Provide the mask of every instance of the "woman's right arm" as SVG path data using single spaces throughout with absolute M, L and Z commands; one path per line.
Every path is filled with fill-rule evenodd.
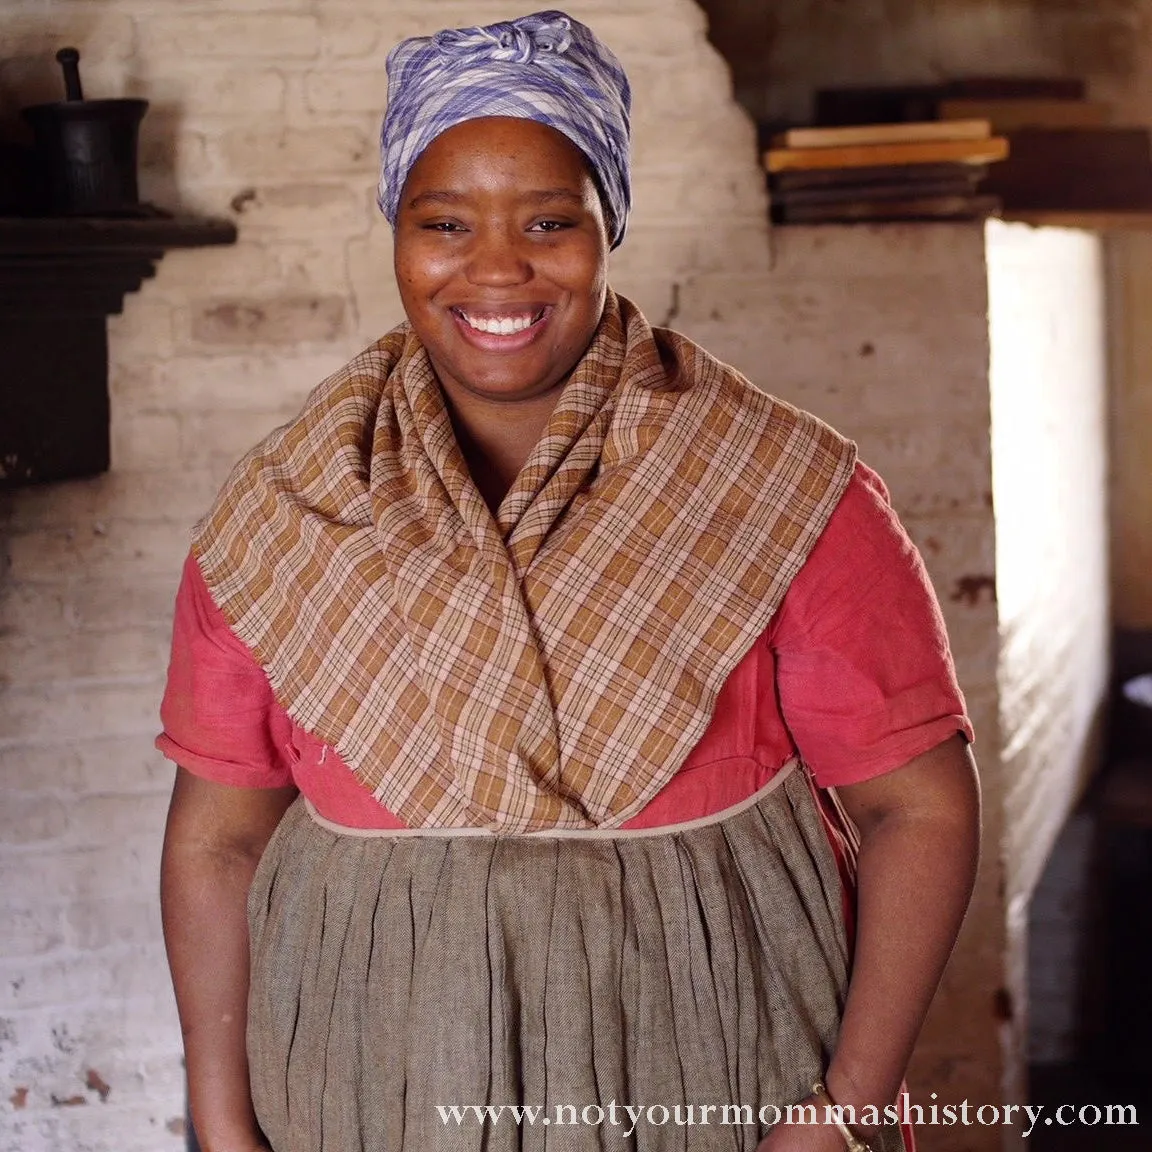
M 192 1120 L 203 1152 L 253 1152 L 267 1148 L 252 1107 L 246 1049 L 246 1028 L 249 967 L 249 940 L 246 903 L 256 864 L 282 816 L 297 794 L 295 788 L 258 789 L 233 787 L 211 782 L 178 767 L 165 832 L 161 874 L 161 898 L 164 932 L 183 1036 Z

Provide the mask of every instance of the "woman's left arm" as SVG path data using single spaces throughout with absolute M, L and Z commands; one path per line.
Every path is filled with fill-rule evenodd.
M 894 1102 L 917 1038 L 959 930 L 975 881 L 980 835 L 980 797 L 974 761 L 966 743 L 959 734 L 894 771 L 865 782 L 838 788 L 838 797 L 860 831 L 856 942 L 846 1005 L 837 1048 L 824 1077 L 830 1097 L 841 1106 L 853 1105 L 857 1116 L 870 1104 L 882 1109 Z M 844 1147 L 825 1129 L 799 1130 L 783 1124 L 761 1146 L 764 1150 Z M 869 1129 L 858 1124 L 857 1129 L 866 1138 Z
M 862 783 L 838 788 L 838 796 L 860 832 L 856 939 L 849 990 L 838 1046 L 825 1077 L 829 1092 L 836 1103 L 881 1106 L 894 1101 L 917 1038 L 953 946 L 973 890 L 979 853 L 980 797 L 974 761 L 967 744 L 958 734 L 895 771 Z

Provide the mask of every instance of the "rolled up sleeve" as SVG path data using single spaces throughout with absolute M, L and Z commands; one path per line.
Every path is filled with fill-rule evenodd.
M 960 731 L 969 741 L 973 735 L 957 680 L 941 610 L 922 560 L 891 507 L 883 482 L 870 470 L 860 464 L 825 531 L 789 589 L 773 626 L 771 643 L 776 659 L 779 706 L 796 746 L 820 785 L 828 787 L 859 782 L 896 769 Z
M 288 752 L 291 723 L 276 702 L 265 673 L 234 633 L 213 601 L 193 556 L 189 556 L 185 563 L 175 605 L 172 644 L 167 683 L 161 706 L 162 731 L 155 744 L 164 755 L 196 775 L 221 783 L 243 787 L 270 788 L 292 784 L 291 763 Z

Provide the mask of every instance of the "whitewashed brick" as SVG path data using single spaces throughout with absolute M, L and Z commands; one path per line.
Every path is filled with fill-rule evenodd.
M 276 266 L 266 290 L 271 294 L 273 290 L 281 293 L 305 295 L 310 293 L 351 298 L 352 294 L 345 255 L 342 246 L 324 242 L 307 241 L 298 243 L 281 242 L 269 251 Z M 347 243 L 364 243 L 358 238 Z
M 70 845 L 100 849 L 102 856 L 89 871 L 83 890 L 86 895 L 90 889 L 126 895 L 140 890 L 136 875 L 132 875 L 132 883 L 122 885 L 112 882 L 113 870 L 141 862 L 139 842 L 152 846 L 153 852 L 145 857 L 149 865 L 158 865 L 158 849 L 163 831 L 169 800 L 167 790 L 155 793 L 93 794 L 84 800 L 84 813 L 72 811 L 68 839 Z M 148 706 L 141 708 L 142 747 L 148 747 L 159 725 L 156 713 L 157 696 L 148 701 Z M 103 732 L 93 728 L 93 736 L 122 734 Z M 154 868 L 139 870 L 156 876 Z
M 657 222 L 697 218 L 725 221 L 734 214 L 747 211 L 750 205 L 767 205 L 762 177 L 743 166 L 724 167 L 714 164 L 694 181 L 686 182 L 679 178 L 683 169 L 676 159 L 665 157 L 662 162 L 637 169 L 635 205 L 638 212 Z
M 69 12 L 63 4 L 48 8 L 41 2 L 30 4 L 16 4 L 6 13 L 4 30 L 5 58 L 12 59 L 24 58 L 47 61 L 46 67 L 60 75 L 54 59 L 55 53 L 65 41 L 78 47 L 86 64 L 90 61 L 94 64 L 110 60 L 130 60 L 134 51 L 134 30 L 131 16 L 107 7 L 88 12 L 88 19 L 80 29 L 72 22 L 77 10 Z
M 627 67 L 637 58 L 681 56 L 690 53 L 694 63 L 695 48 L 702 47 L 707 25 L 703 9 L 696 5 L 679 5 L 675 19 L 653 20 L 649 14 L 632 12 L 618 7 L 615 11 L 606 11 L 596 14 L 595 31 L 608 45 L 619 45 L 618 53 Z M 719 58 L 713 53 L 700 53 L 701 59 Z
M 213 16 L 221 13 L 238 12 L 261 14 L 272 20 L 285 13 L 311 11 L 314 7 L 314 0 L 180 0 L 180 10 L 183 15 L 202 14 Z M 118 4 L 126 11 L 138 14 L 138 18 L 144 18 L 155 13 L 157 8 L 155 0 L 118 0 Z
M 353 127 L 330 125 L 302 128 L 254 125 L 226 131 L 213 144 L 224 167 L 236 176 L 261 176 L 294 173 L 335 175 L 345 173 L 361 174 L 369 181 L 377 169 L 377 145 L 365 132 Z
M 952 293 L 963 292 L 964 309 L 987 303 L 987 278 L 983 226 L 977 223 L 939 223 L 926 227 L 919 223 L 809 226 L 792 226 L 778 229 L 773 233 L 774 272 L 786 278 L 836 278 L 849 270 L 854 278 L 905 277 L 913 270 L 917 276 L 950 281 Z
M 204 131 L 193 131 L 182 117 L 172 114 L 157 113 L 146 117 L 140 127 L 138 151 L 138 166 L 141 177 L 156 175 L 156 170 L 180 179 L 192 174 L 200 178 L 211 174 L 208 139 Z
M 111 453 L 113 468 L 151 470 L 170 462 L 176 457 L 180 438 L 180 423 L 175 415 L 163 413 L 136 413 L 113 410 L 111 426 Z
M 251 347 L 241 354 L 229 349 L 214 349 L 214 356 L 185 354 L 182 358 L 145 364 L 123 374 L 120 386 L 123 395 L 145 408 L 163 406 L 170 398 L 179 395 L 185 407 L 180 417 L 185 434 L 208 414 L 233 412 L 253 414 L 246 426 L 254 432 L 251 441 L 242 441 L 237 455 L 285 419 L 280 413 L 296 410 L 306 394 L 344 364 L 360 346 L 356 343 L 322 352 L 299 352 L 286 362 L 282 353 Z M 194 470 L 196 508 L 215 494 L 214 474 L 201 467 Z M 208 443 L 204 448 L 225 451 L 227 446 Z M 140 475 L 155 477 L 154 471 Z
M 154 804 L 148 811 L 148 822 L 136 828 L 131 821 L 133 810 L 120 805 L 113 813 L 117 839 L 115 846 L 79 842 L 77 836 L 52 845 L 43 844 L 5 850 L 0 864 L 11 875 L 35 875 L 37 881 L 36 896 L 44 907 L 62 907 L 67 915 L 76 904 L 105 898 L 130 899 L 145 893 L 152 899 L 155 890 L 141 888 L 141 877 L 150 879 L 158 873 L 163 820 L 158 827 L 153 814 L 168 802 L 165 796 L 148 797 Z M 85 802 L 101 815 L 107 815 L 113 797 L 89 797 Z M 69 955 L 69 945 L 58 954 Z M 138 802 L 140 798 L 127 798 Z
M 67 614 L 66 594 L 61 590 L 34 586 L 15 586 L 0 583 L 0 627 L 7 635 L 20 636 L 56 636 L 71 629 Z
M 355 7 L 347 6 L 339 9 L 328 8 L 319 12 L 323 54 L 332 60 L 332 67 L 338 67 L 341 60 L 371 58 L 382 70 L 382 61 L 392 46 L 400 40 L 411 36 L 424 35 L 455 20 L 451 14 L 441 15 L 438 7 L 423 11 L 395 12 L 386 24 L 374 13 Z
M 339 113 L 372 112 L 382 116 L 385 108 L 387 85 L 384 69 L 378 66 L 372 69 L 354 70 L 323 70 L 305 76 L 304 92 L 308 108 L 317 113 Z
M 346 302 L 339 296 L 282 296 L 277 298 L 251 298 L 215 299 L 199 301 L 190 309 L 190 339 L 194 344 L 236 347 L 263 345 L 286 346 L 313 343 L 330 343 L 345 330 Z
M 65 590 L 64 613 L 70 625 L 81 630 L 112 631 L 154 623 L 166 628 L 171 624 L 172 609 L 181 567 L 188 551 L 191 537 L 189 531 L 179 537 L 179 550 L 169 556 L 165 564 L 158 564 L 155 572 L 132 571 L 132 597 L 125 598 L 121 584 L 114 580 L 100 581 L 88 580 L 70 581 Z
M 166 664 L 169 644 L 167 633 L 159 629 L 136 628 L 112 633 L 80 632 L 52 637 L 0 634 L 0 667 L 19 670 L 21 684 L 50 684 L 64 676 L 85 678 L 152 675 Z
M 203 466 L 212 461 L 233 461 L 290 418 L 298 406 L 286 404 L 283 408 L 255 410 L 238 408 L 229 411 L 209 412 L 189 416 L 184 422 L 180 458 L 191 466 Z
M 353 292 L 361 341 L 365 343 L 380 336 L 404 319 L 403 309 L 392 271 L 393 252 L 391 231 L 379 216 L 366 239 L 349 241 L 346 246 L 348 273 Z
M 156 711 L 163 684 L 153 679 L 144 684 L 133 681 L 108 683 L 65 680 L 58 686 L 10 686 L 0 697 L 0 747 L 40 738 L 47 744 L 57 741 L 63 743 L 85 736 L 151 735 L 157 728 Z M 90 812 L 77 814 L 83 820 L 88 820 Z M 107 834 L 95 827 L 94 835 Z
M 177 474 L 167 469 L 151 471 L 112 471 L 90 478 L 53 486 L 33 486 L 19 490 L 19 496 L 9 500 L 6 511 L 0 513 L 0 523 L 6 523 L 11 530 L 26 528 L 71 527 L 80 523 L 101 524 L 112 509 L 117 520 L 185 523 L 198 516 L 218 488 L 218 477 L 205 471 L 187 470 Z M 112 383 L 113 404 L 141 406 L 172 406 L 173 394 L 149 393 L 142 395 L 130 390 L 128 373 L 118 374 Z
M 111 521 L 65 529 L 33 530 L 14 534 L 8 541 L 10 572 L 13 579 L 23 582 L 49 581 L 63 573 L 81 574 L 88 580 L 115 579 L 127 573 L 162 574 L 170 570 L 172 557 L 186 547 L 187 535 L 183 526 L 167 523 Z
M 680 160 L 681 167 L 676 176 L 677 183 L 685 169 L 701 174 L 720 167 L 745 176 L 760 177 L 759 167 L 749 165 L 749 158 L 756 156 L 756 134 L 752 122 L 730 112 L 730 108 L 718 104 L 713 115 L 703 114 L 697 107 L 695 116 L 677 122 L 675 128 L 676 156 L 669 156 L 667 129 L 662 130 L 659 124 L 642 124 L 633 133 L 631 149 L 634 181 L 641 182 L 649 168 Z
M 190 58 L 227 58 L 269 60 L 305 60 L 315 58 L 319 49 L 319 26 L 315 16 L 278 12 L 267 15 L 250 12 L 219 12 L 194 15 L 155 15 L 137 22 L 137 33 L 140 50 L 149 56 L 161 58 L 171 55 L 173 46 L 178 46 L 178 52 Z
M 27 1152 L 31 1149 L 68 1149 L 72 1152 L 181 1152 L 184 1146 L 182 1133 L 169 1130 L 168 1122 L 182 1118 L 174 1098 L 167 1110 L 139 1104 L 77 1109 L 55 1107 L 39 1113 L 21 1115 L 13 1119 L 11 1129 L 0 1131 L 0 1152 Z
M 0 62 L 0 88 L 11 105 L 23 106 L 63 100 L 63 86 L 59 66 L 54 59 L 56 51 L 64 44 L 75 45 L 81 53 L 85 94 L 88 98 L 130 95 L 126 90 L 135 48 L 135 32 L 132 18 L 108 5 L 84 9 L 84 20 L 77 20 L 77 12 L 60 5 L 35 4 L 10 10 L 6 5 L 4 16 L 2 58 Z
M 95 956 L 88 952 L 74 952 L 64 955 L 59 954 L 34 962 L 0 962 L 0 1012 L 25 1010 L 43 1007 L 64 1007 L 123 993 L 129 986 L 139 953 L 135 947 L 130 951 L 107 951 Z
M 96 952 L 117 944 L 147 945 L 159 939 L 161 932 L 159 903 L 155 895 L 134 894 L 129 896 L 100 898 L 90 898 L 72 905 L 68 915 L 68 933 L 73 946 L 82 950 Z
M 276 247 L 285 240 L 281 237 L 271 242 L 250 237 L 242 226 L 237 244 L 191 250 L 174 250 L 167 253 L 158 268 L 156 278 L 145 285 L 141 292 L 132 296 L 125 312 L 130 312 L 137 302 L 156 300 L 168 304 L 185 302 L 191 285 L 202 291 L 207 287 L 216 292 L 247 291 L 266 285 L 276 275 Z
M 55 800 L 8 797 L 0 808 L 0 845 L 25 845 L 41 843 L 59 838 L 67 827 L 67 813 L 63 803 Z
M 150 69 L 144 83 L 150 98 L 161 106 L 176 107 L 193 120 L 206 115 L 231 117 L 234 121 L 242 121 L 280 111 L 284 107 L 286 83 L 283 73 L 274 68 L 261 68 L 242 63 L 213 65 L 196 56 L 168 55 L 162 70 Z
M 0 894 L 0 912 L 4 925 L 4 957 L 15 959 L 43 955 L 63 946 L 65 941 L 64 910 L 24 896 L 12 896 Z M 29 877 L 6 865 L 0 871 L 0 876 L 5 877 L 10 885 L 20 882 L 27 884 Z
M 359 234 L 366 231 L 371 219 L 358 188 L 349 184 L 326 182 L 244 186 L 233 199 L 240 206 L 239 225 L 243 230 L 261 230 L 275 233 L 279 236 L 324 235 L 334 238 L 343 234 Z
M 37 742 L 0 746 L 0 788 L 6 796 L 35 795 L 66 798 L 73 803 L 81 803 L 85 797 L 97 794 L 121 795 L 134 793 L 167 794 L 172 784 L 174 769 L 152 746 L 151 740 L 137 735 L 125 737 L 101 737 L 81 733 L 75 741 L 45 745 Z M 158 699 L 153 728 L 160 730 Z
M 109 316 L 107 328 L 111 360 L 115 360 L 115 350 L 120 341 L 130 345 L 134 356 L 165 358 L 172 355 L 174 349 L 172 319 L 172 308 L 168 303 L 151 295 L 143 298 L 133 294 L 126 298 L 124 310 L 120 314 Z
M 731 75 L 723 61 L 707 52 L 697 53 L 678 67 L 669 67 L 666 57 L 652 53 L 646 45 L 642 51 L 632 53 L 625 51 L 621 55 L 633 84 L 637 126 L 641 132 L 655 127 L 661 122 L 670 123 L 695 118 L 701 108 L 728 107 L 730 116 L 744 121 L 745 113 L 730 104 L 732 93 Z M 691 77 L 690 88 L 685 82 L 687 76 Z

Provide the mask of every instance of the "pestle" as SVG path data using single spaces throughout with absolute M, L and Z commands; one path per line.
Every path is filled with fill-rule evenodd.
M 60 49 L 56 54 L 56 59 L 62 67 L 67 101 L 71 102 L 84 100 L 79 73 L 79 51 L 71 46 Z

